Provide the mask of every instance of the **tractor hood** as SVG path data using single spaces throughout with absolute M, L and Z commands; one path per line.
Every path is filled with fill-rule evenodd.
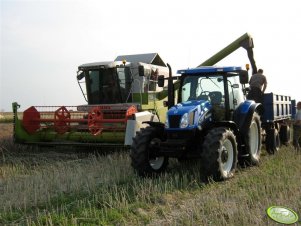
M 192 101 L 188 101 L 181 103 L 178 104 L 169 109 L 168 114 L 169 115 L 182 115 L 189 112 L 197 110 L 201 110 L 202 107 L 206 107 L 205 106 L 207 102 L 208 107 L 210 105 L 208 101 L 200 100 L 190 100 Z
M 167 113 L 166 129 L 172 129 L 170 130 L 179 129 L 193 129 L 198 127 L 200 123 L 201 123 L 206 119 L 210 120 L 209 119 L 211 115 L 210 110 L 212 107 L 209 101 L 201 100 L 190 100 L 192 101 L 187 101 L 176 105 L 169 109 Z

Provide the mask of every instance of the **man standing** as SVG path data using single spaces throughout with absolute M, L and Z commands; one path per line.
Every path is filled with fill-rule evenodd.
M 301 104 L 300 100 L 297 104 L 297 111 L 294 119 L 293 128 L 293 145 L 295 149 L 295 150 L 300 151 L 299 140 L 301 136 Z
M 249 82 L 250 88 L 250 90 L 247 96 L 247 99 L 253 100 L 258 103 L 262 103 L 263 104 L 264 97 L 264 93 L 267 87 L 267 80 L 265 75 L 263 75 L 263 70 L 259 68 L 258 73 L 252 75 L 252 76 Z

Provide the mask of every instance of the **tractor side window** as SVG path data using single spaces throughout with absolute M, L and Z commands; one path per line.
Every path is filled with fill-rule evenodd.
M 192 79 L 187 79 L 187 77 L 184 81 L 184 83 L 182 87 L 181 93 L 182 97 L 182 101 L 180 102 L 184 102 L 188 100 L 192 99 L 192 97 L 190 97 L 194 95 L 195 97 L 195 94 L 191 94 L 191 90 L 192 92 L 191 87 Z
M 238 77 L 229 77 L 228 80 L 229 99 L 230 109 L 232 110 L 236 109 L 238 105 L 244 101 L 244 98 L 241 85 L 240 84 Z

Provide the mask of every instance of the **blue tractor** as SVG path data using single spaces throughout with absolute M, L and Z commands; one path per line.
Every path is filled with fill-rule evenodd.
M 214 67 L 205 66 L 191 69 L 179 70 L 180 75 L 177 82 L 173 84 L 171 73 L 168 82 L 168 108 L 166 123 L 158 122 L 145 122 L 150 125 L 138 132 L 133 140 L 130 154 L 133 168 L 140 176 L 151 176 L 164 171 L 168 164 L 169 158 L 176 158 L 179 160 L 200 159 L 200 166 L 201 178 L 211 178 L 215 180 L 224 180 L 233 177 L 237 167 L 238 162 L 247 165 L 258 165 L 260 157 L 262 140 L 261 131 L 261 116 L 263 113 L 263 105 L 250 100 L 245 99 L 246 89 L 245 84 L 247 84 L 249 79 L 248 70 L 244 70 L 240 67 Z M 175 84 L 179 86 L 177 98 L 174 97 L 174 88 Z M 161 87 L 164 83 L 164 78 L 159 76 L 158 83 Z

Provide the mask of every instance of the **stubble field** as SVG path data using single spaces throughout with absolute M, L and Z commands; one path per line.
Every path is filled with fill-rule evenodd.
M 135 175 L 130 165 L 128 150 L 89 150 L 67 147 L 63 148 L 53 147 L 40 148 L 14 144 L 12 140 L 12 123 L 0 123 L 0 225 L 278 225 L 266 216 L 266 209 L 270 206 L 277 205 L 286 206 L 294 210 L 301 216 L 301 154 L 297 154 L 290 146 L 283 146 L 276 155 L 270 156 L 263 150 L 261 166 L 239 169 L 233 179 L 225 182 L 202 184 L 199 180 L 199 168 L 197 164 L 181 164 L 176 161 L 171 161 L 167 172 L 159 177 L 142 179 Z

